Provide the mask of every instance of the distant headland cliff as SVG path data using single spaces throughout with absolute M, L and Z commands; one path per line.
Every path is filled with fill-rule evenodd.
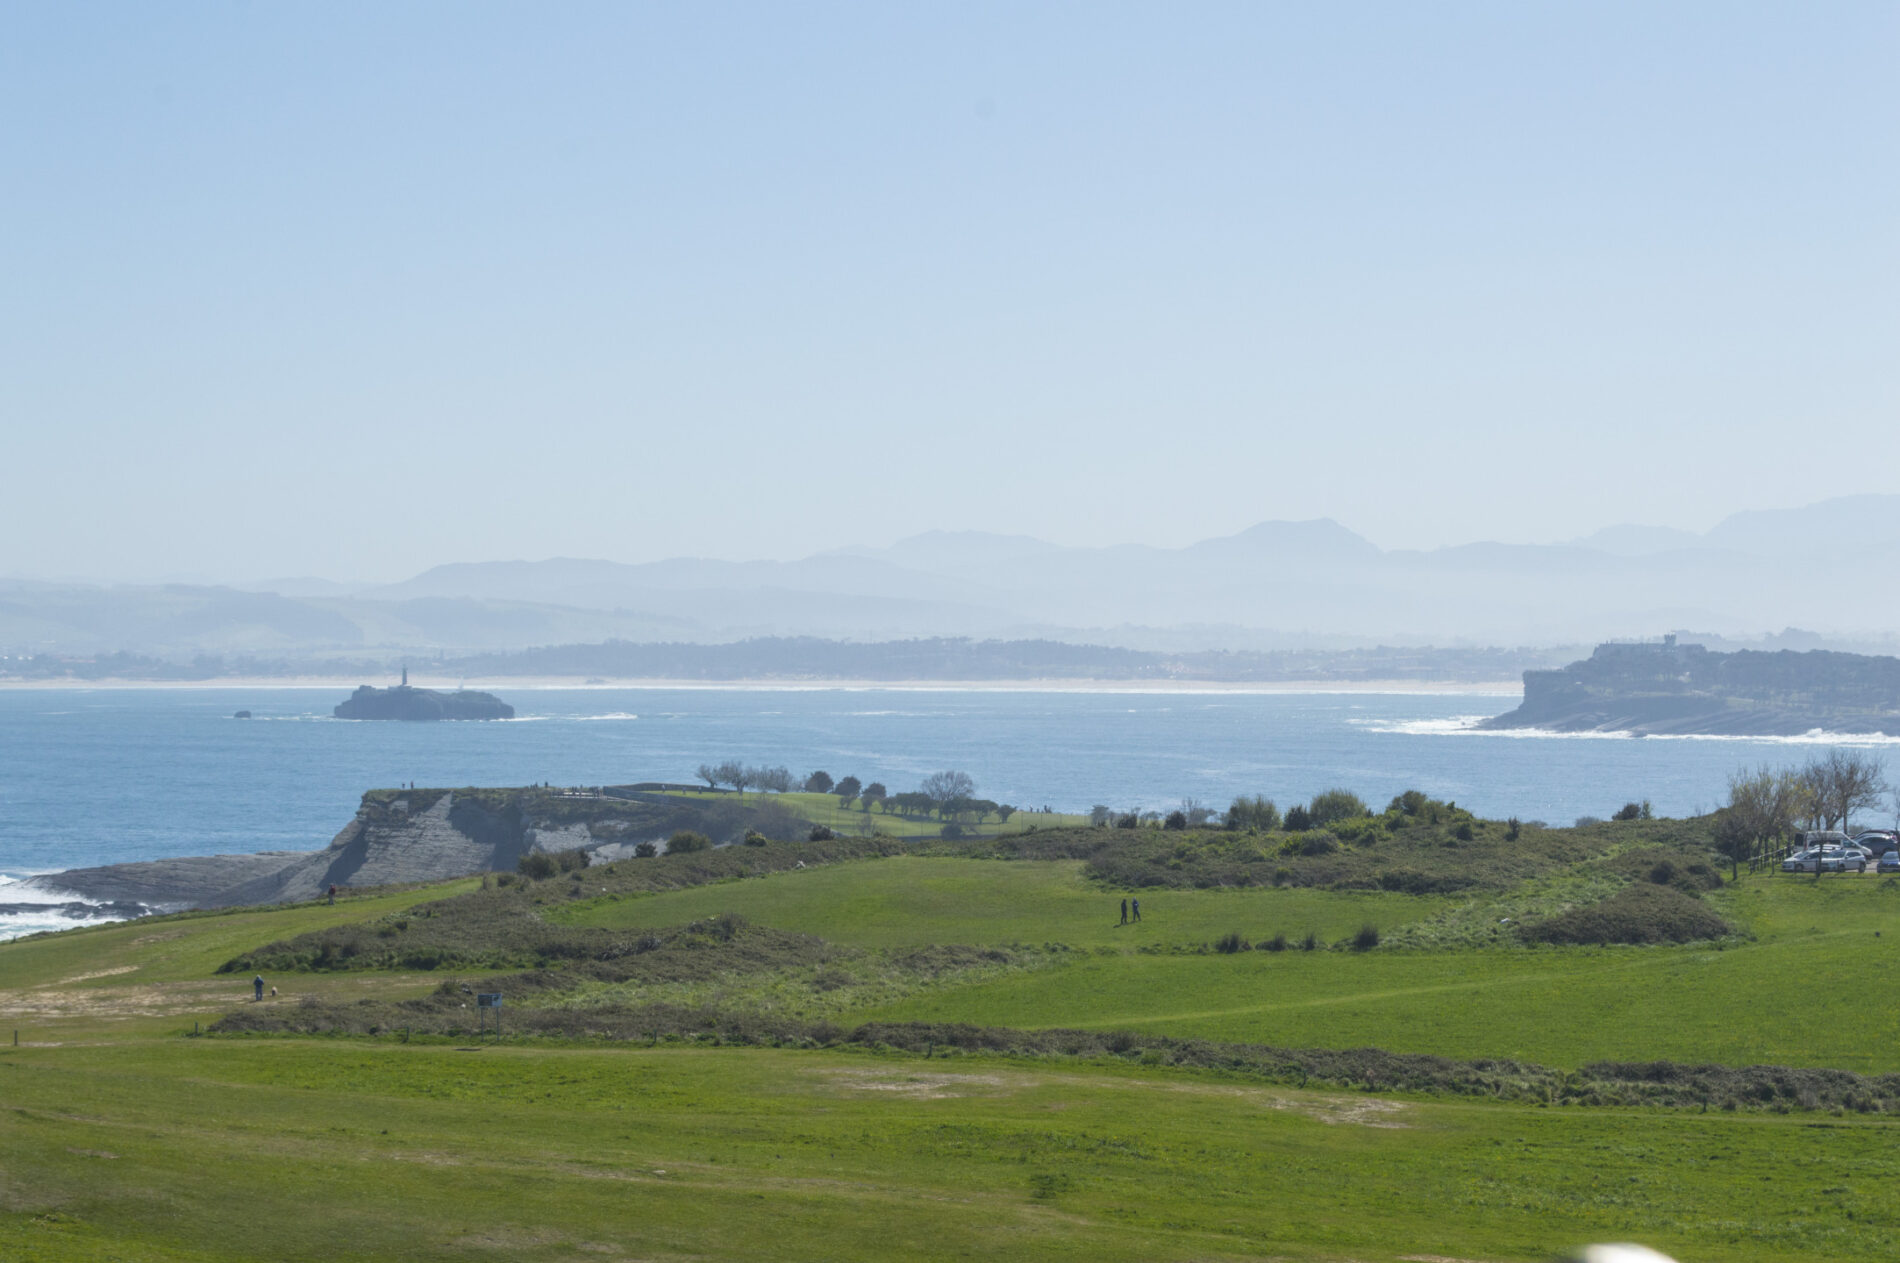
M 419 721 L 512 719 L 515 714 L 514 708 L 488 693 L 466 690 L 446 693 L 409 686 L 405 667 L 400 685 L 385 690 L 364 684 L 333 710 L 334 716 L 341 719 Z
M 1719 653 L 1666 636 L 1661 643 L 1610 643 L 1597 646 L 1591 657 L 1556 670 L 1531 670 L 1524 672 L 1524 700 L 1516 710 L 1480 723 L 1482 729 L 1544 729 L 1567 732 L 1628 732 L 1638 735 L 1796 735 L 1812 731 L 1900 734 L 1900 658 L 1823 651 Z

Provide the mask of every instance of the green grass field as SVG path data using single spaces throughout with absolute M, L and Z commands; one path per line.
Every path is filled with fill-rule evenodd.
M 793 792 L 765 795 L 767 800 L 780 804 L 800 818 L 827 826 L 846 836 L 868 836 L 877 832 L 900 838 L 934 838 L 940 836 L 946 822 L 933 817 L 908 817 L 879 809 L 866 812 L 858 802 L 844 808 L 835 795 Z M 992 814 L 981 823 L 963 822 L 972 833 L 990 836 L 1021 833 L 1036 830 L 1087 825 L 1088 817 L 1074 814 L 1014 812 L 1005 823 Z M 666 791 L 676 796 L 698 800 L 712 796 L 684 791 Z
M 826 1048 L 380 1037 L 188 1037 L 196 1024 L 248 1005 L 248 975 L 217 974 L 219 964 L 274 940 L 390 916 L 473 888 L 476 882 L 313 905 L 127 923 L 0 945 L 0 1258 L 11 1260 L 917 1258 L 1544 1260 L 1587 1240 L 1636 1239 L 1693 1259 L 1885 1259 L 1900 1253 L 1900 1150 L 1891 1114 L 1530 1106 L 1388 1092 L 1312 1091 L 1181 1066 Z M 639 932 L 734 912 L 759 925 L 821 936 L 867 958 L 801 967 L 811 983 L 937 944 L 1031 944 L 1030 962 L 948 972 L 927 985 L 836 987 L 837 1020 L 945 1020 L 1026 1028 L 1068 1026 L 1311 1046 L 1522 1058 L 1568 1068 L 1602 1057 L 1900 1070 L 1900 1012 L 1894 1004 L 1900 885 L 1883 879 L 1748 879 L 1709 898 L 1745 934 L 1717 945 L 1587 948 L 1508 946 L 1212 953 L 1201 946 L 1229 932 L 1338 942 L 1369 922 L 1388 932 L 1449 913 L 1481 919 L 1491 899 L 1291 888 L 1145 890 L 1142 925 L 1117 926 L 1119 894 L 1086 882 L 1079 862 L 899 857 L 833 864 L 652 894 L 576 899 L 551 880 L 544 915 L 567 925 Z M 272 975 L 284 994 L 256 1010 L 424 996 L 443 975 L 360 970 Z
M 621 928 L 663 926 L 729 912 L 772 926 L 866 947 L 912 946 L 932 943 L 993 944 L 1058 942 L 1074 947 L 1136 947 L 1211 942 L 1232 931 L 1263 938 L 1280 931 L 1294 938 L 1311 930 L 1330 944 L 1370 922 L 1385 931 L 1424 917 L 1447 903 L 1442 897 L 1417 897 L 1385 892 L 1332 892 L 1312 889 L 1146 890 L 1133 892 L 1143 905 L 1141 924 L 1119 925 L 1120 892 L 1105 891 L 1082 880 L 1080 861 L 1012 861 L 900 856 L 869 862 L 811 868 L 742 881 L 572 905 L 553 915 L 564 923 Z
M 1379 1259 L 1543 1260 L 1587 1240 L 1640 1238 L 1690 1259 L 1884 1259 L 1900 1247 L 1900 1216 L 1888 1191 L 1900 1176 L 1900 1152 L 1886 1123 L 1651 1111 L 1565 1111 L 1262 1088 L 1205 1074 L 766 1050 L 469 1048 L 338 1041 L 137 1040 L 0 1051 L 6 1106 L 0 1113 L 0 1255 L 15 1260 L 768 1258 Z

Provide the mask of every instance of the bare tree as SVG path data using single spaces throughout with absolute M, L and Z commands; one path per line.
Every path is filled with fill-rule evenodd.
M 1818 812 L 1826 828 L 1847 828 L 1854 813 L 1875 807 L 1887 791 L 1883 760 L 1873 752 L 1835 747 L 1823 756 L 1811 760 L 1805 774 L 1815 793 Z
M 921 784 L 920 791 L 941 807 L 952 800 L 973 798 L 975 791 L 975 783 L 969 775 L 960 771 L 945 771 L 931 775 Z
M 1732 859 L 1732 872 L 1741 858 L 1752 856 L 1759 845 L 1777 843 L 1788 834 L 1796 820 L 1809 810 L 1810 792 L 1805 773 L 1759 765 L 1755 770 L 1740 769 L 1729 778 L 1729 803 L 1722 809 L 1717 826 L 1718 848 Z
M 1180 808 L 1188 828 L 1199 828 L 1207 824 L 1216 813 L 1200 799 L 1190 796 L 1182 799 Z
M 728 760 L 716 766 L 713 770 L 719 782 L 731 785 L 742 797 L 746 787 L 753 783 L 753 771 L 737 760 Z
M 721 774 L 722 769 L 711 764 L 702 762 L 697 769 L 696 777 L 706 780 L 709 790 L 716 788 L 723 778 Z
M 755 785 L 763 792 L 785 793 L 791 791 L 794 781 L 789 769 L 783 766 L 759 766 L 750 769 L 751 783 Z

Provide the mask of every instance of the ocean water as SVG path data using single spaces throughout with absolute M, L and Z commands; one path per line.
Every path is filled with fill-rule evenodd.
M 1376 805 L 1411 787 L 1487 814 L 1566 823 L 1583 814 L 1606 816 L 1627 800 L 1650 799 L 1659 814 L 1687 814 L 1720 804 L 1728 775 L 1743 765 L 1799 761 L 1823 745 L 1885 743 L 1886 738 L 1679 739 L 1472 733 L 1471 721 L 1515 707 L 1515 695 L 1319 693 L 1038 692 L 1010 690 L 780 688 L 507 690 L 515 721 L 423 724 L 335 721 L 329 709 L 348 692 L 339 688 L 0 690 L 0 905 L 50 899 L 21 889 L 16 879 L 62 869 L 165 856 L 322 847 L 351 817 L 363 790 L 411 781 L 428 786 L 690 781 L 698 763 L 732 758 L 879 780 L 900 793 L 939 769 L 968 771 L 982 796 L 1024 807 L 1170 809 L 1188 796 L 1222 808 L 1237 793 L 1266 793 L 1284 806 L 1341 785 Z M 0 912 L 0 937 L 69 923 L 48 909 Z

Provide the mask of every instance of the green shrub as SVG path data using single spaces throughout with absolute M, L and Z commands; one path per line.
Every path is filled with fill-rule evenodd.
M 1217 951 L 1223 954 L 1233 954 L 1251 949 L 1249 945 L 1238 932 L 1231 932 L 1218 939 L 1215 945 Z
M 812 842 L 832 841 L 836 835 L 829 827 L 820 824 L 812 827 L 808 835 L 808 840 Z M 957 827 L 953 824 L 946 827 L 944 837 L 952 836 L 947 830 Z
M 1273 801 L 1263 796 L 1250 797 L 1242 795 L 1233 800 L 1226 814 L 1224 827 L 1233 831 L 1253 830 L 1260 832 L 1270 832 L 1280 827 L 1280 814 Z
M 1634 944 L 1691 942 L 1722 937 L 1732 932 L 1730 925 L 1699 899 L 1670 886 L 1644 882 L 1635 884 L 1594 905 L 1572 910 L 1546 920 L 1520 926 L 1519 933 L 1526 941 L 1555 944 Z
M 553 877 L 559 870 L 557 863 L 550 853 L 538 851 L 532 851 L 520 857 L 517 864 L 518 872 L 532 880 L 543 880 Z
M 743 844 L 750 847 L 764 847 L 768 841 L 764 834 L 755 829 L 747 831 L 743 839 Z
M 1288 941 L 1285 933 L 1276 933 L 1272 938 L 1267 940 L 1261 945 L 1262 949 L 1271 952 L 1284 952 L 1288 946 Z
M 1308 930 L 1299 941 L 1298 945 L 1300 950 L 1310 952 L 1316 950 L 1318 946 L 1318 938 L 1316 932 Z
M 669 839 L 667 845 L 667 854 L 671 855 L 701 852 L 710 848 L 711 844 L 710 839 L 699 833 L 689 830 L 681 830 L 673 834 Z
M 1366 923 L 1357 931 L 1352 940 L 1352 946 L 1355 950 L 1364 951 L 1377 947 L 1380 941 L 1380 932 L 1376 926 L 1370 923 Z
M 634 855 L 638 858 L 653 858 L 658 855 L 658 847 L 652 841 L 642 841 L 635 846 Z
M 1312 828 L 1322 828 L 1333 822 L 1366 815 L 1368 811 L 1366 804 L 1355 794 L 1343 788 L 1335 788 L 1315 796 L 1307 808 Z

